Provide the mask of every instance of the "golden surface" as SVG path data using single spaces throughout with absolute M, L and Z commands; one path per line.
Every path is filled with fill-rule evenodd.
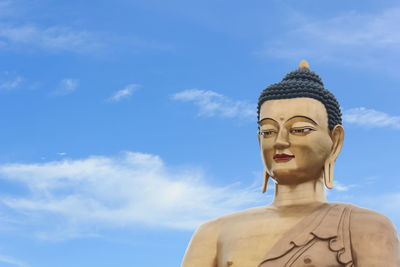
M 305 69 L 303 68 L 308 69 L 309 69 L 309 65 L 307 61 L 306 60 L 302 60 L 299 64 L 299 68 L 298 66 L 299 69 Z
M 271 100 L 267 101 L 261 105 L 259 127 L 260 127 L 259 140 L 261 155 L 265 170 L 275 182 L 275 193 L 273 201 L 270 205 L 250 209 L 215 219 L 200 226 L 193 236 L 183 260 L 182 267 L 247 267 L 258 266 L 265 256 L 284 235 L 315 210 L 326 202 L 324 180 L 327 187 L 331 187 L 333 182 L 333 165 L 342 147 L 344 138 L 344 131 L 342 125 L 336 125 L 332 131 L 328 130 L 328 117 L 324 105 L 315 99 L 307 98 L 293 98 L 295 99 Z M 381 214 L 368 210 L 355 207 L 352 216 L 352 244 L 351 251 L 355 259 L 354 266 L 383 266 L 390 267 L 400 266 L 399 251 L 399 246 L 396 232 L 388 219 Z M 276 154 L 285 154 L 293 157 L 286 160 L 274 160 Z M 314 258 L 323 262 L 326 255 L 318 253 Z M 307 263 L 312 258 L 306 258 L 303 266 L 315 266 Z M 299 67 L 308 67 L 308 63 L 303 60 Z M 323 171 L 331 164 L 330 170 Z M 349 226 L 344 229 L 350 231 Z

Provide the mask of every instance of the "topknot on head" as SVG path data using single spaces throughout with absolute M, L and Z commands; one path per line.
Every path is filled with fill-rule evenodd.
M 299 64 L 298 68 L 300 69 L 298 70 L 303 69 L 308 69 L 308 70 L 310 69 L 309 66 L 308 62 L 306 60 L 302 60 Z
M 308 62 L 306 60 L 302 60 L 299 64 L 299 68 L 287 74 L 286 75 L 282 80 L 282 82 L 297 83 L 305 83 L 307 84 L 314 83 L 315 85 L 323 88 L 324 86 L 322 80 L 319 75 L 312 71 L 310 71 Z

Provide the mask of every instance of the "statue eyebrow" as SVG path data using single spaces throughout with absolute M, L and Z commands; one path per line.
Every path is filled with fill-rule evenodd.
M 294 116 L 288 119 L 287 121 L 291 120 L 295 118 L 304 118 L 310 121 L 314 124 L 318 126 L 318 125 L 315 121 L 310 118 L 306 116 L 299 115 L 295 115 L 297 116 Z M 267 118 L 269 117 L 265 118 L 264 118 L 259 121 L 258 122 L 259 126 L 263 121 L 267 120 L 271 120 L 277 123 L 278 123 L 277 121 L 271 118 Z
M 308 117 L 307 116 L 297 115 L 298 116 L 294 116 L 288 119 L 287 121 L 291 120 L 295 118 L 304 118 L 311 121 L 312 123 L 318 126 L 318 125 L 315 121 Z
M 271 118 L 267 118 L 269 117 L 265 118 L 264 118 L 257 122 L 259 125 L 264 121 L 267 120 L 271 120 L 277 123 L 279 123 L 277 121 Z

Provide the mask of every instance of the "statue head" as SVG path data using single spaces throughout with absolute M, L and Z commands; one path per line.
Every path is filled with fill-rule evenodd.
M 299 69 L 291 72 L 284 77 L 281 82 L 270 85 L 260 95 L 258 105 L 259 141 L 265 171 L 265 176 L 263 189 L 264 193 L 269 175 L 279 184 L 298 184 L 323 177 L 327 188 L 333 188 L 333 165 L 342 147 L 344 136 L 340 107 L 334 95 L 325 88 L 320 77 L 310 70 L 306 61 L 301 61 Z

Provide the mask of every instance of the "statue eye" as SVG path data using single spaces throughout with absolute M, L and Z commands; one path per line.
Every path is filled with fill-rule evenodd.
M 262 131 L 262 129 L 259 133 L 265 138 L 271 136 L 277 132 L 274 130 L 266 130 Z
M 304 135 L 308 134 L 312 131 L 314 131 L 316 130 L 310 127 L 304 127 L 302 128 L 294 128 L 290 129 L 290 133 L 292 134 L 299 135 Z

